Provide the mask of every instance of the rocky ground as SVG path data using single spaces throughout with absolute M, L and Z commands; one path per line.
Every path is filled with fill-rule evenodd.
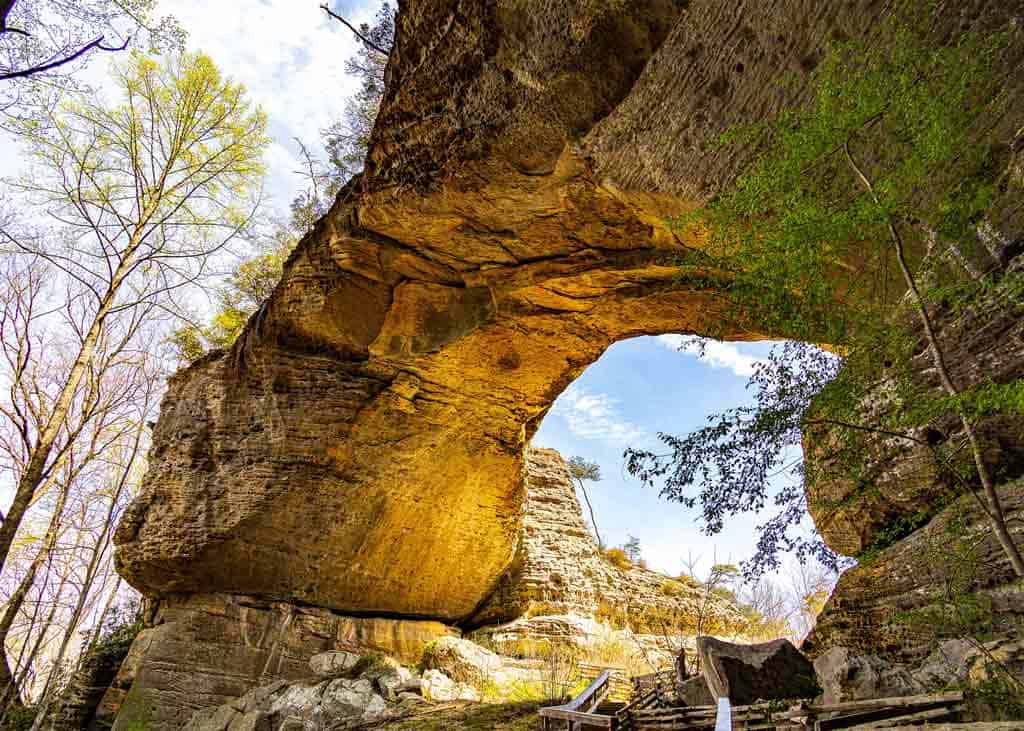
M 385 722 L 378 727 L 395 731 L 488 731 L 492 729 L 496 731 L 534 731 L 537 727 L 537 716 L 538 704 L 533 702 L 480 705 L 464 705 L 446 709 L 434 710 L 417 718 Z

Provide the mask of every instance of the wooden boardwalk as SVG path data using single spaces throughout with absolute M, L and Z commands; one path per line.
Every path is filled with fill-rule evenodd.
M 734 707 L 723 697 L 717 706 L 678 706 L 666 704 L 661 682 L 654 676 L 635 684 L 634 698 L 613 715 L 599 712 L 602 703 L 608 699 L 612 685 L 612 671 L 605 670 L 576 698 L 564 705 L 541 709 L 542 728 L 546 731 L 563 726 L 570 731 L 579 731 L 596 728 L 623 731 L 715 731 L 786 729 L 812 729 L 818 731 L 882 729 L 895 726 L 925 722 L 957 720 L 962 709 L 963 692 L 956 692 L 855 701 L 826 705 L 805 701 L 790 703 L 773 702 Z

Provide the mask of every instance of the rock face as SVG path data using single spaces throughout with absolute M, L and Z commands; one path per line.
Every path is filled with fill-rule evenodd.
M 402 4 L 383 102 L 363 175 L 344 188 L 331 210 L 289 258 L 282 281 L 229 352 L 215 353 L 173 378 L 157 425 L 146 483 L 116 532 L 118 570 L 134 587 L 161 600 L 161 621 L 138 644 L 149 648 L 127 703 L 136 719 L 172 717 L 184 704 L 214 705 L 268 674 L 305 678 L 308 657 L 363 633 L 411 647 L 441 626 L 412 620 L 486 621 L 540 599 L 536 576 L 555 574 L 517 549 L 523 523 L 525 447 L 557 395 L 614 341 L 642 334 L 712 331 L 726 339 L 758 338 L 745 323 L 727 321 L 710 271 L 680 279 L 676 257 L 703 242 L 682 239 L 665 224 L 668 218 L 691 209 L 731 179 L 753 154 L 713 144 L 728 124 L 762 118 L 795 102 L 829 39 L 871 32 L 884 5 L 872 0 L 828 4 L 806 0 L 636 0 L 408 0 Z M 934 26 L 938 34 L 974 27 L 1004 27 L 1022 5 L 969 0 L 944 6 Z M 342 619 L 337 613 L 411 618 L 407 624 Z M 567 586 L 556 601 L 591 602 Z M 1010 85 L 1007 102 L 1016 110 L 1018 89 Z M 792 72 L 796 83 L 775 83 Z
M 1024 598 L 1012 570 L 974 498 L 966 494 L 953 503 L 927 525 L 882 552 L 875 558 L 844 573 L 803 649 L 815 658 L 834 647 L 843 647 L 860 654 L 873 655 L 890 662 L 919 663 L 934 649 L 938 626 L 923 613 L 952 586 L 961 595 L 984 603 L 986 611 L 977 621 L 996 624 L 985 632 L 1009 628 L 1024 615 Z M 1024 541 L 1024 483 L 1017 480 L 998 489 L 1015 541 Z M 957 560 L 957 542 L 965 535 L 970 541 L 969 565 Z
M 837 647 L 864 656 L 866 667 L 877 657 L 888 663 L 918 663 L 943 639 L 941 625 L 920 614 L 931 605 L 955 595 L 983 603 L 984 614 L 977 622 L 994 623 L 985 633 L 1007 628 L 1024 613 L 1024 596 L 976 498 L 960 482 L 939 471 L 929 448 L 902 440 L 875 440 L 870 446 L 874 479 L 867 490 L 842 480 L 818 482 L 809 496 L 809 507 L 819 529 L 833 550 L 850 555 L 860 552 L 860 565 L 844 573 L 804 648 L 815 657 Z M 1024 256 L 1016 255 L 990 289 L 958 311 L 937 308 L 933 314 L 938 338 L 945 348 L 953 379 L 962 389 L 986 382 L 1005 384 L 1024 379 L 1024 302 L 1019 294 L 1024 275 Z M 1019 545 L 1024 538 L 1024 485 L 1018 477 L 1024 472 L 1024 417 L 1009 415 L 981 420 L 979 430 L 984 457 L 999 482 L 998 492 L 1010 531 Z M 930 433 L 941 449 L 965 443 L 957 417 L 946 416 L 918 432 L 925 443 Z M 889 546 L 878 545 L 894 524 L 912 518 L 923 526 L 904 537 L 891 536 Z M 925 352 L 915 357 L 915 377 L 926 384 L 936 377 Z M 953 450 L 954 460 L 970 460 L 968 449 Z
M 761 700 L 812 698 L 819 694 L 814 665 L 785 638 L 766 643 L 749 645 L 734 644 L 708 637 L 699 637 L 697 643 L 703 676 L 712 696 L 716 698 L 728 698 L 736 705 L 746 705 Z
M 103 727 L 97 721 L 109 721 L 116 713 L 119 703 L 114 701 L 120 693 L 115 679 L 119 673 L 129 649 L 130 638 L 124 637 L 125 641 L 100 644 L 87 654 L 61 694 L 58 707 L 53 714 L 48 728 L 58 731 L 65 729 L 76 729 L 89 730 Z
M 344 617 L 325 610 L 230 595 L 194 595 L 164 599 L 157 610 L 153 626 L 143 631 L 135 642 L 122 672 L 130 671 L 133 679 L 114 728 L 130 730 L 133 723 L 145 723 L 149 731 L 179 730 L 197 710 L 228 704 L 257 686 L 275 680 L 316 682 L 322 674 L 333 675 L 354 656 L 380 651 L 415 664 L 426 646 L 435 639 L 453 634 L 457 631 L 438 622 Z
M 526 494 L 521 532 L 514 561 L 491 596 L 472 617 L 471 625 L 490 625 L 536 615 L 596 616 L 612 624 L 662 634 L 664 622 L 681 633 L 693 632 L 703 593 L 700 587 L 670 579 L 663 574 L 636 566 L 622 568 L 603 558 L 591 530 L 587 527 L 566 464 L 556 450 L 531 448 L 527 451 Z M 715 632 L 726 633 L 738 630 L 742 621 L 734 606 L 717 598 L 706 607 L 706 622 Z M 529 634 L 557 638 L 559 631 L 534 627 Z M 494 628 L 499 633 L 513 632 L 515 628 Z
M 872 0 L 845 3 L 642 0 L 638 2 L 507 0 L 485 4 L 463 0 L 412 0 L 402 5 L 384 99 L 363 177 L 353 182 L 288 261 L 283 280 L 229 353 L 214 354 L 173 379 L 156 429 L 149 477 L 117 533 L 119 571 L 146 594 L 221 592 L 284 599 L 348 612 L 389 613 L 464 621 L 485 600 L 514 557 L 521 512 L 524 447 L 559 392 L 614 341 L 639 334 L 715 331 L 727 340 L 759 337 L 741 323 L 729 323 L 704 271 L 680 280 L 675 256 L 701 241 L 683 241 L 665 220 L 700 203 L 741 168 L 750 155 L 713 144 L 731 122 L 763 118 L 800 98 L 802 83 L 830 38 L 873 27 L 883 6 Z M 1004 24 L 1014 8 L 973 0 L 943 12 L 936 29 Z M 794 71 L 797 84 L 774 83 Z
M 366 725 L 383 719 L 388 713 L 388 705 L 379 692 L 375 680 L 367 677 L 353 678 L 338 678 L 313 684 L 279 682 L 258 688 L 227 704 L 197 712 L 182 728 L 186 731 L 234 731 L 241 729 L 276 731 L 297 731 L 310 728 L 342 729 Z
M 410 664 L 423 662 L 457 682 L 451 687 L 438 679 L 436 694 L 466 697 L 470 691 L 456 686 L 485 677 L 491 685 L 502 686 L 537 681 L 537 669 L 527 663 L 520 667 L 458 637 L 459 631 L 436 621 L 349 617 L 325 610 L 234 595 L 171 595 L 161 601 L 151 628 L 144 630 L 121 673 L 132 677 L 114 685 L 131 687 L 118 728 L 126 728 L 129 721 L 143 719 L 153 728 L 178 728 L 197 708 L 216 707 L 269 680 L 313 681 L 347 675 L 366 651 L 380 651 Z M 530 449 L 527 453 L 523 523 L 515 562 L 493 597 L 477 615 L 477 622 L 513 621 L 479 630 L 494 645 L 514 649 L 521 644 L 544 642 L 575 645 L 583 649 L 612 637 L 622 645 L 641 644 L 648 659 L 668 657 L 679 648 L 663 634 L 664 623 L 684 633 L 696 619 L 700 590 L 639 567 L 622 569 L 601 558 L 595 541 L 585 524 L 564 460 L 554 450 Z M 738 628 L 742 621 L 734 606 L 717 598 L 705 608 L 707 624 L 725 631 Z M 655 623 L 657 635 L 622 635 L 592 618 L 597 614 L 605 623 Z
M 964 434 L 956 414 L 950 413 L 913 433 L 921 443 L 911 443 L 905 440 L 876 438 L 868 442 L 868 480 L 821 479 L 813 482 L 807 500 L 817 528 L 833 551 L 852 556 L 869 548 L 884 530 L 898 520 L 920 516 L 924 523 L 942 506 L 965 489 L 946 472 L 940 473 L 930 445 L 942 447 L 964 443 Z M 1005 385 L 1024 378 L 1024 300 L 1018 291 L 1024 274 L 1024 255 L 1012 259 L 993 288 L 959 311 L 939 306 L 932 311 L 936 334 L 943 348 L 952 380 L 962 391 L 986 382 Z M 983 448 L 984 457 L 996 479 L 1006 481 L 1024 474 L 1024 416 L 1007 414 L 981 421 L 977 429 Z M 922 347 L 911 363 L 913 377 L 917 385 L 938 393 L 939 385 L 929 354 Z M 819 431 L 804 434 L 805 452 L 814 460 L 817 443 L 827 442 L 827 436 Z M 972 467 L 970 450 L 953 450 L 953 459 L 969 473 Z M 897 408 L 884 394 L 884 383 L 867 400 L 873 404 L 888 404 L 883 408 Z M 913 335 L 923 343 L 919 324 L 915 319 Z

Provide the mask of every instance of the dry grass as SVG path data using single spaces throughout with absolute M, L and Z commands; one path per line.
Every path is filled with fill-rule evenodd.
M 537 702 L 521 702 L 498 704 L 468 704 L 462 707 L 423 715 L 416 718 L 383 723 L 378 727 L 399 731 L 533 731 L 537 726 L 537 712 L 540 706 Z

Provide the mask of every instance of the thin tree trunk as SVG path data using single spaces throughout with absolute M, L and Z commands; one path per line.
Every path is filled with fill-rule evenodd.
M 35 581 L 38 570 L 49 557 L 56 541 L 70 486 L 70 479 L 62 487 L 44 538 L 27 572 L 7 602 L 0 620 L 0 681 L 5 688 L 9 687 L 13 678 L 10 670 L 6 652 L 6 641 L 13 623 L 21 609 L 28 594 Z M 9 703 L 5 693 L 3 700 L 4 708 Z M 14 697 L 9 702 L 20 703 L 20 698 Z
M 579 482 L 579 486 L 586 502 L 591 519 L 593 525 L 599 548 L 604 549 L 604 543 L 599 533 L 594 512 L 586 489 L 581 479 Z
M 62 596 L 71 569 L 67 568 L 60 576 L 60 580 L 54 594 L 55 599 L 51 603 L 45 622 L 37 635 L 31 651 L 20 673 L 20 677 L 15 678 L 14 692 L 20 695 L 22 688 L 32 669 L 39 652 L 53 622 L 59 603 L 56 598 Z M 79 534 L 71 551 L 72 555 L 76 554 L 81 545 L 81 534 Z M 1 726 L 4 719 L 0 719 Z M 9 707 L 4 715 L 9 711 Z
M 47 463 L 51 456 L 63 423 L 71 408 L 75 395 L 88 366 L 94 356 L 98 340 L 103 331 L 119 290 L 133 263 L 134 254 L 140 244 L 137 231 L 112 277 L 107 290 L 100 301 L 99 306 L 52 410 L 32 450 L 18 483 L 14 498 L 4 521 L 0 526 L 0 576 L 2 574 L 16 534 L 46 472 Z
M 92 650 L 97 643 L 101 634 L 105 620 L 115 600 L 122 581 L 123 580 L 118 574 L 113 587 L 109 593 L 107 599 L 94 627 L 89 640 L 86 646 L 86 653 Z
M 117 505 L 127 486 L 134 465 L 139 453 L 145 426 L 140 423 L 136 428 L 133 442 L 128 457 L 119 477 L 116 490 L 110 497 L 110 502 L 103 523 L 103 528 L 94 546 L 84 580 L 75 607 L 69 620 L 38 704 L 38 711 L 32 726 L 32 731 L 40 731 L 48 714 L 56 685 L 55 681 L 66 655 L 68 646 L 82 617 L 83 609 L 88 598 L 97 573 L 100 559 L 105 552 L 112 534 L 113 518 Z
M 976 469 L 989 503 L 989 518 L 994 532 L 1017 577 L 1024 577 L 1024 561 L 1006 525 L 1005 515 L 988 467 L 984 461 L 982 450 L 975 429 L 962 407 L 958 407 L 958 415 L 971 447 Z M 887 225 L 895 250 L 900 269 L 921 321 L 930 355 L 939 376 L 943 390 L 950 396 L 956 396 L 961 393 L 952 381 L 926 306 L 907 263 L 902 239 L 891 217 L 887 217 Z M 876 204 L 880 202 L 872 184 L 854 160 L 847 141 L 844 147 L 848 163 Z

